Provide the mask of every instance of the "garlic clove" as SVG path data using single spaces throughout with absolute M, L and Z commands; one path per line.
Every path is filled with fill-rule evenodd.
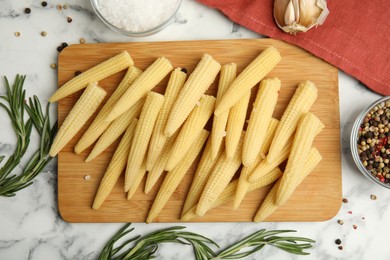
M 274 18 L 279 28 L 286 32 L 293 34 L 300 32 L 305 32 L 311 28 L 315 26 L 323 24 L 325 20 L 329 13 L 327 6 L 326 0 L 274 0 Z

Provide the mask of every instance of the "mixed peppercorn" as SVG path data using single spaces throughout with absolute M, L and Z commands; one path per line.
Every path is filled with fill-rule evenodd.
M 368 112 L 360 126 L 358 133 L 358 154 L 363 165 L 373 176 L 381 182 L 388 184 L 390 184 L 390 110 L 390 100 L 388 100 L 378 104 Z

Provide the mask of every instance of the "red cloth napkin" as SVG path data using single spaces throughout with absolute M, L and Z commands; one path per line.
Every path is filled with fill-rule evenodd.
M 388 0 L 357 1 L 353 0 L 338 0 L 328 1 L 328 8 L 330 12 L 324 24 L 305 33 L 301 33 L 294 36 L 283 32 L 276 25 L 273 18 L 273 0 L 198 0 L 199 2 L 219 10 L 233 21 L 258 33 L 282 40 L 301 47 L 357 78 L 374 91 L 384 95 L 390 95 L 390 16 Z

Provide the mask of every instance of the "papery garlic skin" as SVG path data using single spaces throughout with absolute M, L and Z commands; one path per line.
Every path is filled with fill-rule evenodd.
M 274 18 L 279 28 L 288 33 L 295 34 L 299 32 L 305 32 L 315 26 L 323 24 L 325 20 L 329 13 L 327 6 L 326 0 L 274 0 Z

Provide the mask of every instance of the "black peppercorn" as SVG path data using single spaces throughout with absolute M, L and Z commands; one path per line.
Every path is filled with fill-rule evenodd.
M 45 1 L 41 2 L 41 5 L 44 7 L 48 6 L 47 5 L 47 3 L 48 2 Z
M 69 45 L 65 42 L 64 42 L 60 45 L 64 48 L 65 48 Z
M 29 8 L 25 8 L 24 12 L 27 14 L 30 14 L 31 13 L 31 9 Z
M 336 239 L 335 242 L 338 246 L 339 245 L 341 244 L 341 240 L 340 239 Z
M 187 69 L 186 68 L 182 68 L 181 71 L 185 73 L 187 73 Z

